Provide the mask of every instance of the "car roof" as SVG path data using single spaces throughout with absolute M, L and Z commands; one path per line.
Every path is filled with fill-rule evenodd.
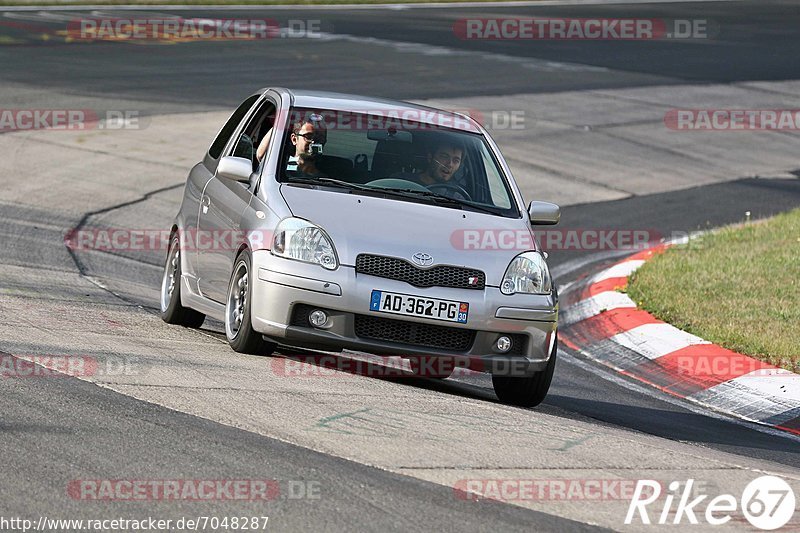
M 334 92 L 273 88 L 278 92 L 287 92 L 293 99 L 293 106 L 298 107 L 316 109 L 326 109 L 379 115 L 389 117 L 397 117 L 403 120 L 428 124 L 474 133 L 483 133 L 479 125 L 468 115 L 472 113 L 458 113 L 403 101 Z

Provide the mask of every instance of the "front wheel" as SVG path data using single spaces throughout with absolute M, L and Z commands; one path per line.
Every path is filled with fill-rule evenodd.
M 520 377 L 514 376 L 493 375 L 492 380 L 494 391 L 501 402 L 522 407 L 534 407 L 540 404 L 545 398 L 549 390 L 556 363 L 557 345 L 557 340 L 554 345 L 547 365 L 545 369 L 529 376 Z
M 160 304 L 161 316 L 165 322 L 194 328 L 199 327 L 205 321 L 205 315 L 192 309 L 184 307 L 181 303 L 181 260 L 180 239 L 176 234 L 172 236 L 162 279 Z
M 231 277 L 226 301 L 225 316 L 225 329 L 227 339 L 230 345 L 236 352 L 263 355 L 270 355 L 276 348 L 276 344 L 265 341 L 261 335 L 252 329 L 251 314 L 251 304 L 252 288 L 250 283 L 251 279 L 251 256 L 249 251 L 245 249 L 237 256 Z

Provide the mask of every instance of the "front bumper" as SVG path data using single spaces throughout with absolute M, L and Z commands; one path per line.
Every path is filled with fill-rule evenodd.
M 419 288 L 404 282 L 357 273 L 353 267 L 343 265 L 331 272 L 317 265 L 284 259 L 262 250 L 253 253 L 253 276 L 251 308 L 251 320 L 254 330 L 274 341 L 304 348 L 337 351 L 345 349 L 362 351 L 378 355 L 395 355 L 450 357 L 470 368 L 497 374 L 526 374 L 545 370 L 556 339 L 558 303 L 554 295 L 503 295 L 498 288 L 488 286 L 483 290 L 462 289 L 441 287 Z M 410 316 L 402 316 L 370 311 L 370 296 L 373 289 L 469 303 L 468 324 L 461 324 Z M 312 327 L 303 317 L 303 313 L 311 308 L 324 310 L 330 318 L 324 329 Z M 433 332 L 440 341 L 443 333 L 470 340 L 457 347 L 449 342 L 427 342 L 424 335 L 417 332 Z M 508 354 L 497 353 L 493 345 L 501 334 L 510 335 L 514 342 Z M 382 325 L 414 329 L 416 342 L 412 342 L 406 337 L 393 338 L 391 331 L 397 328 Z

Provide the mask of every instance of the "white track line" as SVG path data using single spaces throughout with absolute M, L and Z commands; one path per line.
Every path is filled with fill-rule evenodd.
M 602 271 L 591 278 L 590 284 L 596 283 L 608 279 L 620 277 L 628 277 L 641 266 L 646 262 L 643 260 L 627 260 L 629 261 L 624 261 Z
M 692 345 L 709 344 L 709 342 L 666 323 L 652 323 L 641 325 L 615 335 L 610 338 L 611 342 L 628 348 L 652 360 Z
M 559 322 L 560 326 L 568 326 L 597 315 L 604 311 L 620 308 L 636 308 L 636 304 L 625 294 L 615 291 L 606 291 L 580 301 L 561 311 L 559 317 Z

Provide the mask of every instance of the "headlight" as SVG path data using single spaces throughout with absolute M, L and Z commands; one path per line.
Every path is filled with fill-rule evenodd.
M 338 268 L 338 260 L 330 237 L 319 227 L 305 220 L 297 218 L 286 218 L 279 223 L 275 231 L 272 248 L 272 254 L 282 257 L 321 265 L 327 269 L 332 270 Z
M 503 278 L 500 289 L 503 294 L 511 295 L 516 293 L 547 294 L 551 293 L 551 279 L 548 267 L 542 255 L 537 252 L 525 252 L 514 258 L 508 267 Z

